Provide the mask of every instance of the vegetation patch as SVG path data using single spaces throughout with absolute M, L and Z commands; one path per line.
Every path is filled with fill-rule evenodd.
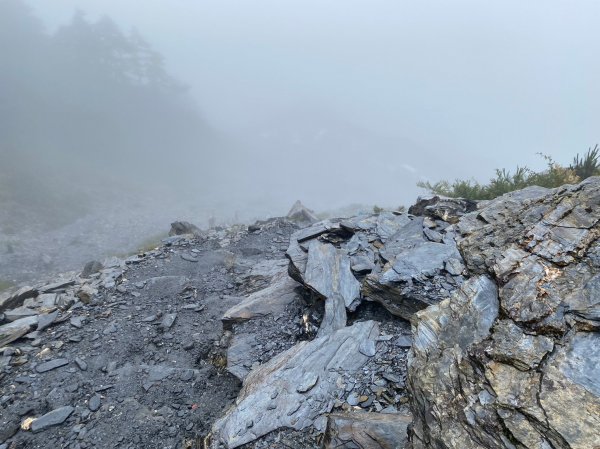
M 525 167 L 518 167 L 512 172 L 505 169 L 496 169 L 496 175 L 486 184 L 482 184 L 474 180 L 462 180 L 458 179 L 453 182 L 444 180 L 432 184 L 428 182 L 418 182 L 418 186 L 425 189 L 434 194 L 454 198 L 464 198 L 474 200 L 490 200 L 510 192 L 532 186 L 539 186 L 549 188 L 558 187 L 565 184 L 576 184 L 589 177 L 600 175 L 600 148 L 597 144 L 594 149 L 590 148 L 582 157 L 578 153 L 573 160 L 572 164 L 567 167 L 559 165 L 549 156 L 539 153 L 546 162 L 546 169 L 541 171 L 535 171 Z

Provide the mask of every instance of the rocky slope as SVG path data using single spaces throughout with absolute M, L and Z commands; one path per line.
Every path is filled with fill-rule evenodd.
M 314 223 L 314 217 L 295 206 L 302 228 L 287 219 L 274 219 L 251 226 L 170 238 L 154 251 L 121 261 L 86 266 L 85 272 L 20 290 L 0 298 L 4 324 L 0 324 L 0 447 L 245 448 L 600 448 L 599 301 L 597 283 L 599 268 L 600 179 L 592 178 L 579 185 L 550 190 L 531 188 L 483 203 L 437 198 L 423 198 L 405 214 L 388 212 Z M 178 232 L 195 231 L 182 225 Z

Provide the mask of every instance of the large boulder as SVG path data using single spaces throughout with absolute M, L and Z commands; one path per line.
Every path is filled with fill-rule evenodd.
M 414 343 L 409 358 L 408 384 L 412 395 L 411 404 L 414 420 L 411 438 L 413 448 L 459 449 L 484 448 L 495 449 L 550 448 L 591 449 L 600 447 L 600 245 L 600 178 L 591 178 L 578 185 L 554 189 L 530 188 L 495 199 L 477 211 L 465 215 L 456 223 L 458 247 L 472 276 L 450 298 L 417 313 L 413 318 Z

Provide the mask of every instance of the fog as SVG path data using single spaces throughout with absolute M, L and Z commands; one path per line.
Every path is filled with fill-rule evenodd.
M 421 180 L 468 178 L 486 181 L 496 168 L 524 165 L 540 169 L 544 164 L 539 151 L 564 164 L 598 141 L 600 87 L 596 80 L 599 66 L 600 36 L 596 20 L 600 12 L 600 3 L 592 0 L 574 3 L 554 0 L 524 2 L 357 0 L 166 1 L 150 0 L 0 0 L 0 199 L 2 203 L 0 257 L 3 243 L 34 258 L 35 252 L 20 234 L 44 247 L 51 269 L 71 267 L 101 248 L 109 253 L 117 234 L 131 245 L 182 217 L 204 226 L 209 215 L 223 222 L 283 215 L 297 198 L 320 213 L 352 205 L 396 207 L 411 204 L 422 191 L 415 184 Z M 76 251 L 66 264 L 54 263 L 70 250 L 63 246 L 65 231 L 99 243 Z M 0 258 L 0 274 L 8 272 L 9 257 Z M 85 216 L 90 220 L 68 229 Z

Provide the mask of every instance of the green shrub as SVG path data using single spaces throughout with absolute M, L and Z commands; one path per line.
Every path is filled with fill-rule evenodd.
M 495 177 L 486 184 L 482 184 L 474 180 L 456 180 L 451 183 L 447 181 L 440 181 L 433 184 L 429 182 L 418 182 L 418 186 L 425 189 L 434 194 L 454 198 L 464 198 L 474 200 L 489 200 L 513 191 L 530 186 L 537 186 L 552 188 L 567 184 L 575 184 L 588 177 L 600 174 L 599 151 L 598 145 L 591 149 L 582 157 L 577 155 L 570 167 L 564 167 L 555 162 L 551 157 L 540 153 L 541 157 L 546 160 L 546 169 L 537 172 L 525 167 L 518 167 L 512 172 L 505 169 L 496 169 Z
M 600 149 L 597 143 L 594 148 L 589 148 L 587 153 L 580 160 L 580 156 L 578 155 L 574 158 L 573 163 L 570 167 L 573 171 L 574 170 L 578 177 L 583 180 L 591 176 L 595 176 L 600 174 L 600 170 L 599 153 Z

